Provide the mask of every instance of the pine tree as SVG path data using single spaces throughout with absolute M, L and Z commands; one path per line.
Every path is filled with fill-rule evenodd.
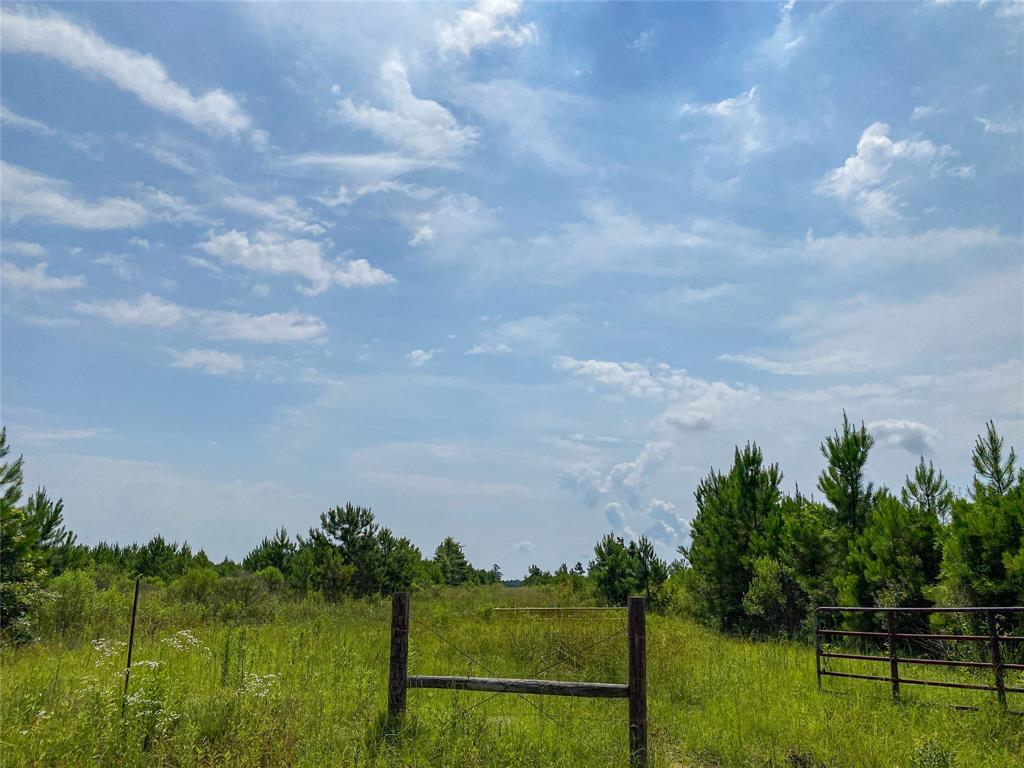
M 923 455 L 915 469 L 913 477 L 908 476 L 901 492 L 901 500 L 904 506 L 917 509 L 943 523 L 948 523 L 954 499 L 953 491 L 940 470 L 935 469 L 930 460 L 926 467 Z
M 1016 455 L 1012 446 L 1004 463 L 1003 458 L 1004 439 L 999 436 L 993 420 L 986 425 L 986 434 L 977 437 L 971 460 L 975 470 L 973 485 L 973 491 L 975 499 L 988 495 L 1003 496 L 1009 492 L 1015 482 L 1019 481 L 1016 471 Z

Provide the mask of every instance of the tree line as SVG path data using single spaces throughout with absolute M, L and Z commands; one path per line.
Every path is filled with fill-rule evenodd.
M 795 634 L 806 630 L 814 607 L 822 605 L 900 607 L 1021 605 L 1024 601 L 1024 475 L 1012 446 L 1008 452 L 992 421 L 973 446 L 973 484 L 967 497 L 957 497 L 940 470 L 922 457 L 898 493 L 867 481 L 865 469 L 874 441 L 862 423 L 858 428 L 844 414 L 843 425 L 820 445 L 826 464 L 817 481 L 820 501 L 799 492 L 787 496 L 780 490 L 783 476 L 777 464 L 767 464 L 756 443 L 737 448 L 728 472 L 712 471 L 698 484 L 690 545 L 678 549 L 682 559 L 676 568 L 693 615 L 721 630 Z M 851 621 L 865 623 L 871 619 L 862 617 Z
M 629 542 L 609 532 L 596 543 L 592 560 L 548 572 L 533 564 L 519 583 L 558 590 L 565 599 L 623 605 L 630 594 L 646 595 L 653 608 L 683 612 L 723 631 L 797 635 L 806 632 L 814 606 L 833 604 L 860 606 L 1017 605 L 1024 603 L 1024 472 L 991 421 L 973 446 L 973 485 L 965 498 L 956 495 L 939 469 L 922 458 L 897 494 L 866 480 L 866 466 L 874 441 L 862 423 L 858 428 L 844 415 L 842 426 L 820 444 L 825 466 L 816 482 L 820 498 L 781 491 L 783 476 L 777 464 L 768 464 L 756 443 L 736 448 L 729 471 L 712 470 L 697 485 L 690 543 L 679 548 L 677 561 L 666 563 L 645 536 Z M 23 458 L 10 461 L 5 429 L 0 431 L 0 633 L 11 639 L 31 639 L 34 616 L 50 584 L 83 578 L 102 585 L 137 576 L 173 585 L 181 599 L 213 604 L 222 616 L 259 615 L 254 605 L 272 592 L 281 595 L 320 595 L 329 600 L 378 596 L 409 589 L 497 584 L 503 579 L 498 565 L 482 570 L 469 563 L 461 544 L 449 535 L 428 558 L 410 541 L 377 524 L 371 509 L 347 503 L 322 513 L 319 525 L 293 538 L 282 528 L 263 540 L 238 563 L 228 559 L 214 564 L 205 552 L 155 536 L 147 544 L 80 544 L 63 523 L 63 501 L 50 499 L 43 487 L 23 500 Z

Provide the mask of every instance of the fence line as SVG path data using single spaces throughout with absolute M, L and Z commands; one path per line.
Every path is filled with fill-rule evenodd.
M 1004 676 L 1005 670 L 1024 670 L 1024 664 L 1004 663 L 1002 655 L 1002 644 L 1009 642 L 1024 642 L 1024 636 L 999 634 L 997 616 L 1024 613 L 1022 606 L 995 607 L 883 608 L 870 607 L 823 606 L 814 610 L 814 628 L 817 686 L 821 690 L 822 676 L 890 682 L 893 700 L 899 701 L 901 684 L 995 692 L 1000 706 L 1005 710 L 1007 706 L 1006 693 L 1024 694 L 1024 688 L 1006 686 Z M 934 613 L 985 614 L 988 633 L 983 635 L 901 632 L 896 630 L 896 614 L 927 615 Z M 988 644 L 989 662 L 922 658 L 900 655 L 897 640 L 916 640 L 982 642 Z M 900 664 L 930 666 L 992 669 L 994 685 L 987 685 L 901 677 Z M 886 632 L 870 631 L 823 629 L 819 626 L 819 616 L 824 613 L 838 613 L 885 614 Z M 848 637 L 886 640 L 887 655 L 883 656 L 826 651 L 822 650 L 822 638 Z M 827 659 L 841 659 L 889 663 L 889 676 L 827 670 Z
M 646 667 L 646 600 L 641 597 L 629 597 L 627 611 L 627 628 L 629 683 L 625 684 L 579 681 L 558 681 L 534 679 L 485 677 L 421 675 L 409 676 L 408 671 L 410 608 L 410 592 L 401 592 L 392 595 L 392 615 L 388 696 L 388 713 L 393 722 L 398 722 L 405 713 L 408 689 L 432 689 L 486 691 L 495 696 L 505 692 L 520 695 L 547 695 L 595 698 L 627 698 L 629 703 L 629 763 L 635 768 L 646 768 L 649 764 L 647 714 Z M 518 608 L 514 609 L 494 609 L 548 616 L 559 616 L 578 611 L 595 610 L 584 608 Z M 543 709 L 536 707 L 543 714 L 552 719 Z

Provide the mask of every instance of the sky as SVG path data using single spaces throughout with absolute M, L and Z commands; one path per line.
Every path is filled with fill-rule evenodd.
M 499 563 L 507 577 L 588 558 L 602 533 L 651 537 L 666 558 L 687 541 L 696 485 L 711 468 L 728 468 L 734 447 L 754 440 L 783 469 L 785 490 L 812 493 L 823 464 L 819 446 L 847 414 L 876 437 L 867 476 L 896 490 L 922 455 L 965 491 L 974 438 L 991 418 L 1008 441 L 1024 451 L 1024 3 L 547 3 L 483 0 L 469 4 L 4 4 L 0 9 L 0 225 L 2 229 L 2 418 L 14 451 L 25 455 L 27 488 L 42 485 L 65 501 L 65 520 L 85 543 L 146 541 L 155 533 L 237 559 L 280 526 L 304 534 L 334 503 L 357 502 L 429 555 L 444 536 L 455 535 L 478 567 Z

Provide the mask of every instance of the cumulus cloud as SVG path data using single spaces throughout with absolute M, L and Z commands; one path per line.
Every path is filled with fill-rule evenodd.
M 192 327 L 209 338 L 221 340 L 236 340 L 263 343 L 302 342 L 315 340 L 323 336 L 326 330 L 324 323 L 316 317 L 294 311 L 256 315 L 238 312 L 185 307 L 147 293 L 134 300 L 124 299 L 75 303 L 74 310 L 81 314 L 103 319 L 115 325 L 166 328 Z
M 676 506 L 669 501 L 653 498 L 648 505 L 647 517 L 652 521 L 643 532 L 649 539 L 670 546 L 676 546 L 687 538 L 689 534 L 689 524 L 675 512 Z
M 414 349 L 405 356 L 409 364 L 414 367 L 422 367 L 434 357 L 438 350 L 432 349 L 427 350 L 421 349 Z
M 222 376 L 243 371 L 245 367 L 244 358 L 238 354 L 209 349 L 194 348 L 184 351 L 172 351 L 173 361 L 173 367 L 201 370 L 210 375 Z
M 866 128 L 859 139 L 855 154 L 846 159 L 843 165 L 830 172 L 817 186 L 818 193 L 839 199 L 869 230 L 884 230 L 901 222 L 903 218 L 901 211 L 902 203 L 896 191 L 893 175 L 900 171 L 910 172 L 917 168 L 932 173 L 945 169 L 939 160 L 952 154 L 952 149 L 947 145 L 939 146 L 926 139 L 893 141 L 889 135 L 890 128 L 886 123 L 876 122 Z
M 381 93 L 389 108 L 384 109 L 363 103 L 358 105 L 349 97 L 338 102 L 338 115 L 345 123 L 372 133 L 384 141 L 414 156 L 442 163 L 450 163 L 463 154 L 476 143 L 480 132 L 472 126 L 462 126 L 448 110 L 436 101 L 418 98 L 413 94 L 406 67 L 400 58 L 394 57 L 385 61 L 381 68 Z
M 48 264 L 44 261 L 27 268 L 22 268 L 12 263 L 6 261 L 0 264 L 3 287 L 7 290 L 29 293 L 41 293 L 58 292 L 83 287 L 85 283 L 85 276 L 77 275 L 59 277 L 47 275 Z
M 651 364 L 592 360 L 579 360 L 566 356 L 559 356 L 555 362 L 555 367 L 568 372 L 576 378 L 591 384 L 626 394 L 634 398 L 662 398 L 670 400 L 670 406 L 663 417 L 670 426 L 683 431 L 696 431 L 712 428 L 717 417 L 728 407 L 753 402 L 758 398 L 757 390 L 692 376 L 682 369 L 675 369 L 664 363 Z
M 219 135 L 237 136 L 248 133 L 257 144 L 265 140 L 265 133 L 252 129 L 252 120 L 234 97 L 218 88 L 197 96 L 171 78 L 162 64 L 154 57 L 114 45 L 94 32 L 79 26 L 59 14 L 25 9 L 14 11 L 2 9 L 0 13 L 3 35 L 0 45 L 4 53 L 34 54 L 49 57 L 79 71 L 104 78 L 120 89 L 133 94 L 149 107 L 182 120 L 206 132 Z
M 938 431 L 922 423 L 914 421 L 897 419 L 886 419 L 867 423 L 867 429 L 875 438 L 878 444 L 886 446 L 905 450 L 915 455 L 922 455 L 932 452 L 940 436 Z
M 518 0 L 478 0 L 473 8 L 460 11 L 453 22 L 440 24 L 437 33 L 437 45 L 442 55 L 455 51 L 467 57 L 476 49 L 497 45 L 511 47 L 517 47 L 536 42 L 538 35 L 533 23 L 517 26 L 512 23 L 522 10 L 522 3 Z
M 535 547 L 534 543 L 529 540 L 521 540 L 514 545 L 511 550 L 511 553 L 515 555 L 522 555 L 531 553 L 534 551 Z
M 349 287 L 367 287 L 395 283 L 395 277 L 372 266 L 365 259 L 333 261 L 326 258 L 319 243 L 306 239 L 288 239 L 274 232 L 258 232 L 251 238 L 246 234 L 235 229 L 221 234 L 211 234 L 207 240 L 196 245 L 202 251 L 226 264 L 261 273 L 282 275 L 291 274 L 305 278 L 310 284 L 299 288 L 304 293 L 315 295 L 322 293 L 333 284 Z

